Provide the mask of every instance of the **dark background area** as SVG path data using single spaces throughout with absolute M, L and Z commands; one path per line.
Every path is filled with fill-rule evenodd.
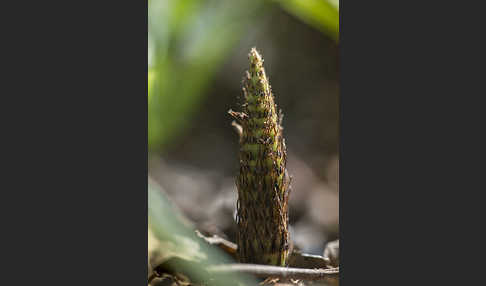
M 7 27 L 5 38 L 7 74 L 5 97 L 5 166 L 3 208 L 4 236 L 5 286 L 27 281 L 85 285 L 96 281 L 105 284 L 146 284 L 147 179 L 146 162 L 147 132 L 146 61 L 147 3 L 142 1 L 111 3 L 82 2 L 74 9 L 66 3 L 65 13 L 59 13 L 60 3 L 36 2 L 5 8 Z M 483 184 L 481 169 L 484 147 L 482 128 L 480 94 L 484 87 L 478 72 L 484 57 L 482 38 L 481 7 L 448 3 L 421 2 L 419 7 L 414 3 L 341 1 L 340 13 L 345 20 L 340 27 L 341 103 L 347 115 L 341 115 L 341 214 L 340 227 L 341 283 L 406 284 L 446 284 L 460 285 L 483 280 L 482 262 L 475 263 L 483 248 L 480 189 Z M 464 268 L 451 264 L 451 259 L 470 263 Z M 453 235 L 456 225 L 464 236 Z

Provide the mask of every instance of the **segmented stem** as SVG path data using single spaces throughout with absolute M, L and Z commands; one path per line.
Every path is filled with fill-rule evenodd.
M 277 109 L 263 65 L 263 59 L 254 47 L 249 54 L 250 67 L 243 82 L 243 103 L 241 112 L 228 111 L 240 126 L 240 167 L 236 182 L 238 193 L 237 218 L 238 230 L 238 255 L 240 262 L 286 266 L 288 262 L 289 248 L 288 215 L 288 197 L 290 189 L 290 180 L 286 170 L 286 150 L 281 123 L 282 115 L 277 113 Z

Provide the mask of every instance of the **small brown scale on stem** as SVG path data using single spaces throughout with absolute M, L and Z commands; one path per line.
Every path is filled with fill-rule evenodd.
M 240 150 L 239 155 L 240 167 L 236 182 L 238 193 L 237 215 L 238 233 L 237 241 L 238 247 L 238 257 L 241 263 L 251 263 L 287 266 L 289 253 L 288 210 L 288 198 L 290 190 L 290 180 L 286 170 L 286 149 L 284 139 L 282 135 L 281 114 L 277 114 L 277 110 L 269 83 L 263 67 L 263 60 L 254 47 L 249 54 L 250 67 L 243 82 L 243 101 L 241 113 L 230 110 L 229 113 L 237 120 L 240 137 Z

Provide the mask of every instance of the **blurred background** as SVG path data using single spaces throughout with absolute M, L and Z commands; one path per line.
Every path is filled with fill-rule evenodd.
M 219 235 L 234 242 L 236 233 L 235 215 L 237 194 L 234 178 L 238 170 L 238 136 L 231 125 L 232 119 L 227 113 L 228 109 L 240 110 L 237 104 L 241 91 L 241 82 L 248 65 L 247 53 L 255 46 L 265 59 L 265 68 L 278 106 L 284 113 L 283 125 L 288 151 L 288 170 L 293 177 L 290 198 L 290 214 L 291 238 L 295 246 L 306 252 L 321 255 L 327 242 L 337 239 L 339 230 L 338 209 L 339 95 L 338 46 L 339 22 L 338 1 L 310 0 L 267 1 L 261 0 L 231 1 L 223 0 L 149 0 L 148 54 L 149 70 L 148 95 L 149 177 L 158 184 L 170 201 L 203 233 Z

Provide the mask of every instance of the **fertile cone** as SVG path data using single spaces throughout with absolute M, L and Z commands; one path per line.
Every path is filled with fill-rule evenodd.
M 286 170 L 286 151 L 285 142 L 282 135 L 281 118 L 278 114 L 270 86 L 263 67 L 263 60 L 254 47 L 249 54 L 250 66 L 243 83 L 243 97 L 242 112 L 229 111 L 239 124 L 240 130 L 240 146 L 239 157 L 240 167 L 236 182 L 238 193 L 237 215 L 238 233 L 238 255 L 240 262 L 286 266 L 288 262 L 289 250 L 288 211 L 288 197 L 290 189 L 290 180 Z

